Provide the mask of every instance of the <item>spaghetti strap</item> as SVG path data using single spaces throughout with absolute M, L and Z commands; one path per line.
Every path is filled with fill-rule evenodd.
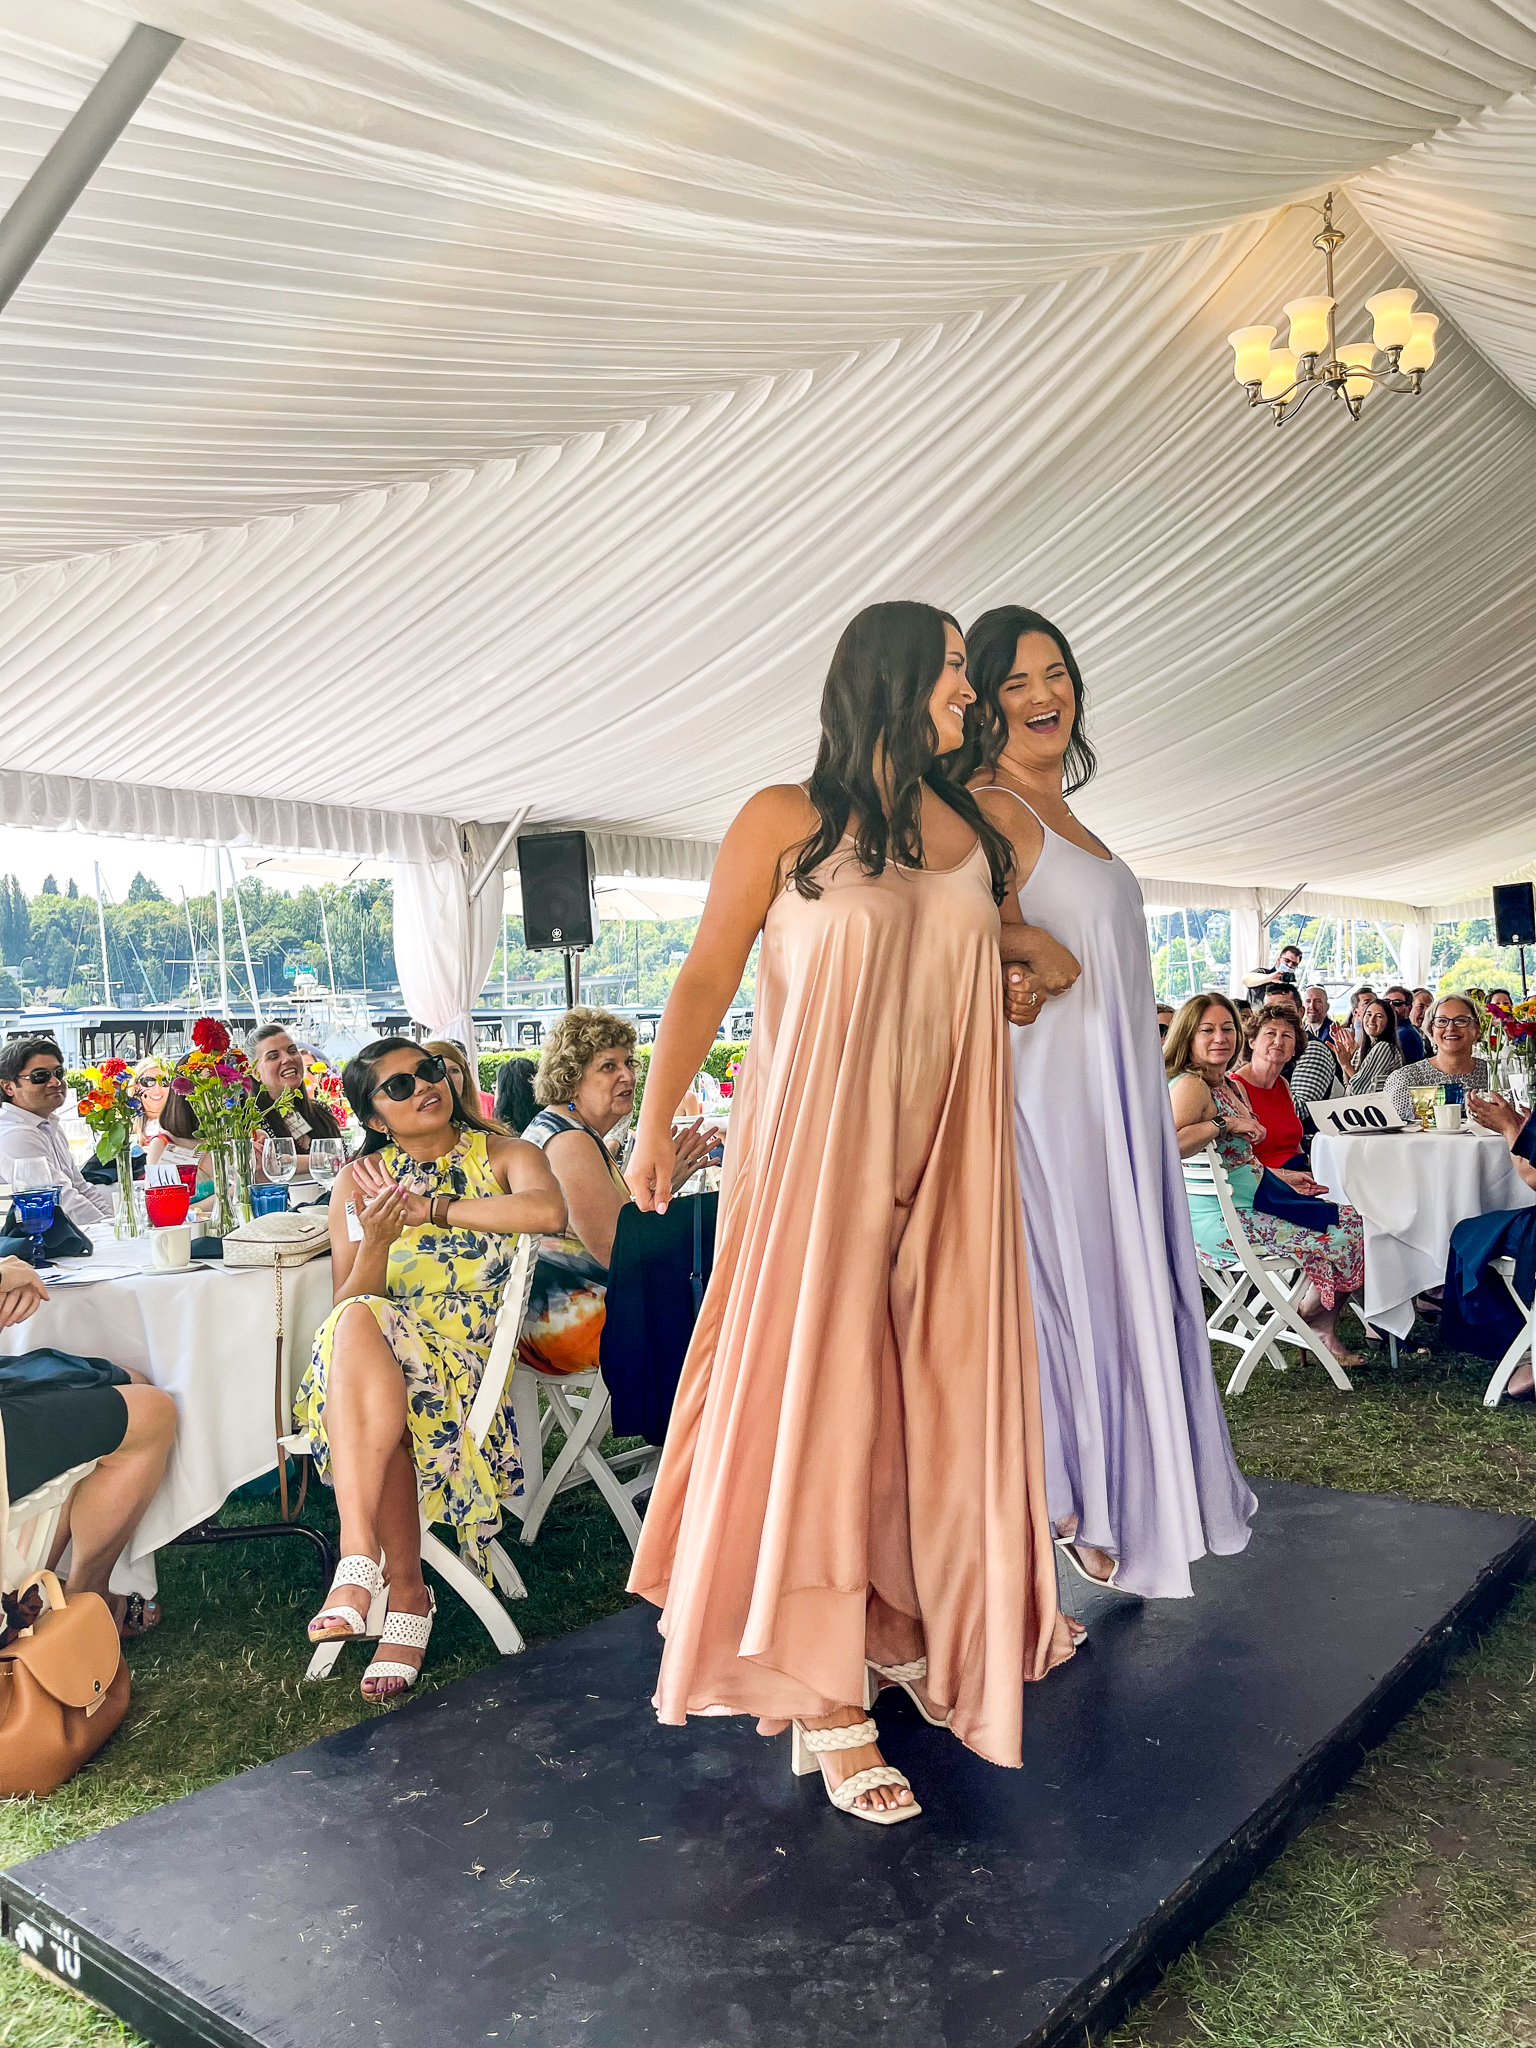
M 995 783 L 985 786 L 989 790 L 995 790 L 1013 797 L 1026 808 L 1044 833 L 1051 829 L 1021 794 L 1005 785 Z

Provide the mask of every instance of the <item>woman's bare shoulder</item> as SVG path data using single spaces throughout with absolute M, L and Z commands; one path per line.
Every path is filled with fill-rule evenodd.
M 744 804 L 730 828 L 731 834 L 780 847 L 804 838 L 817 824 L 817 814 L 803 786 L 796 784 L 777 784 L 761 789 Z

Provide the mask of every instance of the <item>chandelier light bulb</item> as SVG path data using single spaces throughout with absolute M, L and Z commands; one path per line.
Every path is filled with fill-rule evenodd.
M 1242 384 L 1263 382 L 1270 366 L 1271 344 L 1277 331 L 1274 326 L 1256 325 L 1234 330 L 1227 338 L 1234 351 L 1234 378 Z
M 1350 369 L 1367 371 L 1372 367 L 1377 350 L 1374 342 L 1347 345 L 1337 350 L 1339 361 Z M 1373 379 L 1368 375 L 1351 375 L 1345 378 L 1344 387 L 1347 397 L 1361 402 L 1373 389 Z
M 1328 317 L 1336 302 L 1332 296 L 1319 295 L 1295 300 L 1285 305 L 1284 312 L 1289 322 L 1288 345 L 1299 356 L 1321 354 L 1328 346 Z
M 1435 335 L 1439 322 L 1437 316 L 1426 313 L 1413 313 L 1411 323 L 1411 333 L 1400 358 L 1399 367 L 1405 371 L 1425 371 L 1434 364 L 1436 350 Z
M 1294 384 L 1298 359 L 1294 351 L 1289 348 L 1281 348 L 1271 351 L 1269 370 L 1263 381 L 1261 396 L 1266 400 L 1278 399 L 1289 392 Z
M 1375 295 L 1365 301 L 1366 310 L 1372 315 L 1374 325 L 1373 336 L 1375 348 L 1382 351 L 1405 345 L 1411 337 L 1416 291 L 1409 289 L 1393 289 Z

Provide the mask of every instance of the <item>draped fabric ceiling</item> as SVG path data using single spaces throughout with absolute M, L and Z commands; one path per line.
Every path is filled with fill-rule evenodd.
M 586 823 L 606 871 L 697 876 L 743 798 L 810 765 L 821 679 L 841 624 L 875 598 L 918 595 L 969 618 L 991 603 L 1028 602 L 1061 622 L 1084 665 L 1102 770 L 1080 809 L 1137 870 L 1197 899 L 1357 899 L 1406 917 L 1478 895 L 1536 854 L 1536 747 L 1530 745 L 1536 495 L 1536 7 L 1492 0 L 1299 0 L 1276 16 L 1246 0 L 197 0 L 0 0 L 0 204 L 20 186 L 138 17 L 188 39 L 0 321 L 0 639 L 7 821 L 131 830 L 174 816 L 188 836 L 466 864 L 454 820 Z M 1368 336 L 1365 294 L 1406 279 L 1442 317 L 1440 356 L 1421 399 L 1371 398 L 1358 425 L 1319 398 L 1278 435 L 1233 385 L 1225 333 L 1320 287 L 1315 202 L 1340 189 L 1340 340 Z

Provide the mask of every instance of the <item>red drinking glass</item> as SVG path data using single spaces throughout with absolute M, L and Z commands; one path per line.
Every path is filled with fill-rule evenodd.
M 178 1225 L 186 1221 L 191 1203 L 191 1195 L 185 1186 L 157 1185 L 144 1189 L 145 1210 L 150 1224 L 156 1228 Z
M 178 1165 L 176 1171 L 188 1193 L 189 1201 L 195 1198 L 198 1179 L 198 1167 L 195 1163 L 188 1165 Z

